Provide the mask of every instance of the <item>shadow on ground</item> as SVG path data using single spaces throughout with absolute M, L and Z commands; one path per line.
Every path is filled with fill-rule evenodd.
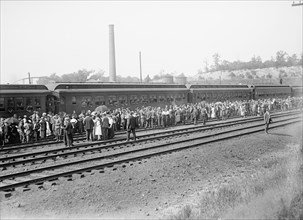
M 292 135 L 279 133 L 267 133 L 271 135 L 283 136 L 294 137 Z

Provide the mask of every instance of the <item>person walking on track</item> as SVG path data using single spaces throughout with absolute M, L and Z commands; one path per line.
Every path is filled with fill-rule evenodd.
M 136 135 L 135 131 L 136 123 L 136 119 L 133 115 L 133 112 L 131 112 L 127 120 L 127 141 L 129 141 L 130 135 L 130 133 L 132 133 L 134 138 L 134 141 L 136 141 Z
M 269 125 L 271 121 L 271 117 L 267 108 L 264 114 L 264 118 L 265 128 L 265 133 L 268 134 Z
M 93 131 L 94 123 L 92 118 L 89 113 L 86 113 L 86 116 L 83 122 L 85 130 L 86 130 L 86 140 L 89 141 L 91 137 L 92 142 L 93 140 Z

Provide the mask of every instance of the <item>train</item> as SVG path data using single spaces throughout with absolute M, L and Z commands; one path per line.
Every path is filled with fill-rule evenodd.
M 244 100 L 277 97 L 302 96 L 302 86 L 278 85 L 213 85 L 191 84 L 154 84 L 150 83 L 146 84 L 130 83 L 55 83 L 47 85 L 36 85 L 4 84 L 0 85 L 0 117 L 10 117 L 15 114 L 20 115 L 28 115 L 35 111 L 39 113 L 48 112 L 56 113 L 63 112 L 71 113 L 76 112 L 77 114 L 89 110 L 93 111 L 97 106 L 104 105 L 110 109 L 123 108 L 135 109 L 136 107 L 147 106 L 152 106 L 163 107 L 171 105 L 178 105 L 190 103 L 195 103 L 203 101 L 212 102 L 227 100 Z

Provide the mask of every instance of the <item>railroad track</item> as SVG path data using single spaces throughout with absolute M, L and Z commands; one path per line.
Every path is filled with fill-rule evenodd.
M 16 168 L 19 164 L 23 167 L 27 165 L 40 164 L 49 161 L 53 161 L 65 159 L 72 157 L 83 156 L 89 154 L 101 153 L 103 151 L 108 151 L 113 149 L 125 147 L 124 145 L 125 141 L 125 138 L 117 138 L 117 139 L 104 142 L 83 143 L 69 148 L 64 147 L 53 149 L 44 150 L 40 150 L 35 152 L 26 153 L 14 155 L 10 155 L 6 154 L 4 157 L 0 157 L 0 170 L 5 170 L 10 168 L 8 167 Z M 261 120 L 260 118 L 251 118 L 249 119 L 243 119 L 241 120 L 217 123 L 210 125 L 206 126 L 200 125 L 201 126 L 188 127 L 179 129 L 169 130 L 142 135 L 138 137 L 138 142 L 149 140 L 155 140 L 161 138 L 175 137 L 178 134 L 182 135 L 187 134 L 194 132 L 200 132 L 213 129 L 224 128 L 228 126 L 233 126 L 251 122 L 257 122 Z M 281 115 L 277 115 L 272 118 L 281 117 Z M 295 112 L 292 114 L 296 114 Z M 98 145 L 102 144 L 102 146 Z
M 5 153 L 14 152 L 12 151 L 18 152 L 24 150 L 30 149 L 43 148 L 48 147 L 52 145 L 57 145 L 63 143 L 62 139 L 58 142 L 55 141 L 55 137 L 54 136 L 50 136 L 43 140 L 39 140 L 35 142 L 29 143 L 22 143 L 10 144 L 0 147 L 0 154 Z M 85 141 L 86 139 L 85 134 L 74 134 L 74 142 L 78 142 Z M 116 131 L 114 135 L 118 135 L 125 134 L 126 131 Z M 279 112 L 274 114 L 291 114 L 291 112 L 294 112 L 298 110 L 294 110 L 287 113 Z M 233 116 L 228 118 L 229 119 L 237 119 L 237 118 L 241 119 L 241 117 L 237 116 Z M 206 123 L 213 122 L 219 122 L 221 121 L 211 119 Z M 146 130 L 143 128 L 139 128 L 141 129 L 137 129 L 137 132 L 144 131 Z M 157 130 L 162 129 L 157 127 L 153 129 L 147 129 L 150 130 Z M 187 122 L 186 125 L 194 124 L 192 122 Z M 169 128 L 174 128 L 178 127 L 178 125 L 176 126 L 175 126 Z M 255 117 L 253 116 L 249 116 L 248 118 Z M 197 122 L 201 123 L 201 120 Z
M 47 142 L 43 141 L 42 143 L 38 142 L 37 143 L 25 144 L 20 144 L 16 146 L 6 146 L 2 148 L 0 148 L 0 155 L 4 155 L 13 154 L 13 153 L 18 154 L 22 151 L 34 150 L 39 149 L 47 148 L 48 149 L 51 147 L 58 148 L 58 151 L 65 150 L 67 149 L 59 146 L 64 142 Z M 89 142 L 85 142 L 69 149 L 73 149 L 79 147 L 79 146 L 86 147 L 86 144 L 91 145 L 97 143 L 115 143 L 115 142 L 123 140 L 123 138 L 117 138 L 117 136 L 123 135 L 125 136 L 126 131 L 122 131 L 124 132 L 117 132 L 115 135 L 116 138 L 105 141 L 94 141 L 93 143 Z M 229 120 L 225 121 L 221 121 L 213 120 L 209 121 L 207 125 L 204 126 L 206 128 L 211 127 L 217 124 L 230 124 L 234 122 Z M 256 117 L 240 118 L 236 117 L 234 121 L 242 121 L 240 122 L 260 120 L 262 118 L 260 117 Z M 290 115 L 295 114 L 300 111 L 290 111 L 292 112 L 282 113 L 277 113 L 271 116 L 273 117 L 285 115 Z M 157 129 L 139 129 L 135 131 L 138 133 L 142 131 L 161 130 L 163 129 L 159 129 L 155 128 Z M 74 143 L 78 142 L 85 139 L 80 136 L 80 138 L 76 139 L 74 139 Z M 173 126 L 169 128 L 178 130 L 178 126 Z M 201 124 L 198 124 L 198 126 L 202 126 Z M 0 158 L 0 162 L 1 160 L 3 158 Z M 213 124 L 209 124 L 210 123 L 215 123 Z
M 15 173 L 0 175 L 0 191 L 14 190 L 17 187 L 26 187 L 32 184 L 40 184 L 47 181 L 56 181 L 60 177 L 72 179 L 74 175 L 80 175 L 84 176 L 88 173 L 90 174 L 96 172 L 104 172 L 104 168 L 113 166 L 118 164 L 129 163 L 132 161 L 140 160 L 161 154 L 165 154 L 191 147 L 196 147 L 206 143 L 209 143 L 243 135 L 264 131 L 264 126 L 261 120 L 261 123 L 250 125 L 245 127 L 235 128 L 198 137 L 188 137 L 184 140 L 167 140 L 166 143 L 153 145 L 153 141 L 160 138 L 160 139 L 181 135 L 180 133 L 176 134 L 166 134 L 159 137 L 154 137 L 157 139 L 143 138 L 142 137 L 135 143 L 123 143 L 127 146 L 134 145 L 138 145 L 140 142 L 145 144 L 145 146 L 135 147 L 134 146 L 130 149 L 126 147 L 118 152 L 112 151 L 104 155 L 91 158 L 64 163 L 56 164 L 35 169 L 27 170 Z M 301 121 L 302 113 L 299 118 L 291 116 L 277 121 L 280 116 L 276 116 L 274 123 L 271 127 L 273 128 Z M 121 142 L 120 147 L 116 143 L 116 146 L 109 146 L 112 147 L 121 148 Z M 190 131 L 186 131 L 188 135 Z

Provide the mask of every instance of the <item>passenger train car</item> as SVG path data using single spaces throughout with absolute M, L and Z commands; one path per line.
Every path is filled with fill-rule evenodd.
M 0 85 L 0 117 L 9 117 L 14 114 L 21 115 L 25 114 L 30 115 L 33 111 L 37 111 L 41 114 L 43 112 L 50 112 L 57 113 L 61 112 L 72 113 L 74 110 L 77 114 L 89 110 L 93 111 L 97 107 L 101 105 L 105 105 L 110 109 L 114 109 L 123 107 L 132 109 L 143 106 L 156 106 L 163 107 L 167 105 L 194 103 L 205 101 L 211 102 L 229 100 L 242 100 L 279 97 L 298 96 L 302 96 L 302 86 L 272 85 L 193 85 L 163 84 L 147 84 L 125 83 L 56 83 L 45 86 L 43 85 L 16 85 L 12 84 Z
M 303 96 L 303 87 L 301 86 L 293 86 L 292 89 L 292 96 L 294 97 Z
M 253 99 L 258 99 L 275 97 L 279 97 L 284 98 L 290 96 L 292 96 L 292 87 L 288 85 L 256 85 L 254 86 L 253 87 Z
M 252 89 L 250 86 L 244 85 L 190 85 L 189 87 L 190 93 L 190 97 L 188 101 L 192 103 L 195 103 L 203 101 L 218 101 L 231 100 L 229 101 L 238 100 L 248 100 L 252 98 Z
M 49 90 L 46 86 L 42 85 L 30 85 L 8 84 L 2 84 L 0 87 L 0 117 L 9 117 L 14 114 L 21 115 L 29 114 L 34 111 L 38 111 L 39 113 L 52 111 L 54 112 L 56 111 L 55 107 L 54 98 Z
M 59 107 L 59 111 L 68 112 L 85 112 L 88 110 L 92 110 L 101 105 L 106 105 L 109 109 L 123 108 L 134 108 L 142 105 L 149 106 L 158 106 L 162 107 L 168 105 L 172 105 L 176 104 L 178 105 L 187 103 L 188 91 L 187 87 L 185 85 L 169 84 L 148 84 L 106 83 L 61 83 L 49 86 L 49 89 L 53 91 L 53 95 L 60 99 Z

